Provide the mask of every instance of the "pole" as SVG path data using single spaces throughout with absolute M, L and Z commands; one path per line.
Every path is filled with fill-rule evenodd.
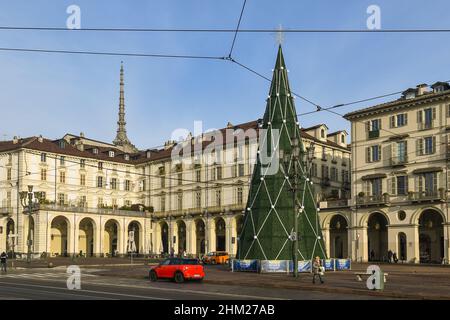
M 298 276 L 298 225 L 297 204 L 296 202 L 297 198 L 297 160 L 295 155 L 294 154 L 293 161 L 294 170 L 293 193 L 294 215 L 294 234 L 295 236 L 294 241 L 294 245 L 293 264 L 294 266 L 293 275 L 296 279 Z
M 27 244 L 28 248 L 27 257 L 27 263 L 31 263 L 31 220 L 32 214 L 31 216 L 32 210 L 32 199 L 33 193 L 29 192 L 31 193 L 28 193 L 28 231 Z

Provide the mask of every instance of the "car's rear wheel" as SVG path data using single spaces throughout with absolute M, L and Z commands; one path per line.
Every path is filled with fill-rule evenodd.
M 156 282 L 158 279 L 157 275 L 155 271 L 150 271 L 149 276 L 149 277 L 152 282 Z
M 184 282 L 185 278 L 184 280 L 184 276 L 182 272 L 176 272 L 174 276 L 174 280 L 176 283 L 180 283 Z

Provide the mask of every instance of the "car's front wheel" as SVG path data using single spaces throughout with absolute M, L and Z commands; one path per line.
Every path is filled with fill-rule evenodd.
M 149 277 L 152 282 L 156 282 L 158 279 L 157 275 L 155 271 L 150 271 L 149 276 Z
M 177 283 L 183 283 L 185 279 L 184 280 L 184 276 L 182 272 L 176 272 L 174 276 L 174 281 Z

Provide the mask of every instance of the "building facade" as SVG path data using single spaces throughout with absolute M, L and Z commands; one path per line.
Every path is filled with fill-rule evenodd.
M 336 229 L 336 223 L 348 225 L 347 235 L 349 252 L 353 259 L 378 261 L 387 259 L 389 251 L 395 252 L 399 260 L 415 263 L 448 263 L 449 253 L 449 214 L 448 207 L 449 177 L 448 172 L 449 164 L 450 88 L 447 83 L 437 82 L 429 88 L 423 84 L 405 91 L 400 99 L 346 114 L 345 118 L 351 121 L 352 177 L 352 200 L 350 206 L 329 215 L 331 229 Z

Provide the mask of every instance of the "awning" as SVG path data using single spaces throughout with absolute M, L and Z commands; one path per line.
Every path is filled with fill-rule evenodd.
M 378 173 L 380 174 L 372 174 L 364 176 L 360 179 L 364 180 L 368 180 L 382 178 L 386 178 L 387 176 L 387 175 L 383 173 Z
M 425 168 L 417 169 L 413 171 L 413 174 L 419 174 L 435 172 L 439 172 L 443 171 L 443 168 L 441 167 L 428 167 L 430 168 Z

